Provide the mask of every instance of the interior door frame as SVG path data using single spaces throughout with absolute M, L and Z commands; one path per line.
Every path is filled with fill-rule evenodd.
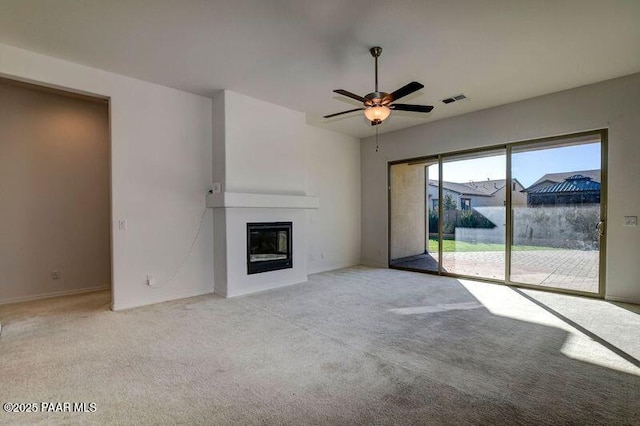
M 92 102 L 105 103 L 107 107 L 108 155 L 107 161 L 108 167 L 109 192 L 108 196 L 109 222 L 109 253 L 110 275 L 109 287 L 110 297 L 110 308 L 112 311 L 115 298 L 115 288 L 114 284 L 115 278 L 114 228 L 113 201 L 113 125 L 112 100 L 110 96 L 85 91 L 68 87 L 60 86 L 39 81 L 6 74 L 0 74 L 0 80 L 1 80 L 13 85 L 20 86 L 33 90 L 47 92 L 56 95 L 79 99 Z M 37 297 L 31 300 L 41 300 L 41 297 Z M 90 290 L 86 293 L 94 291 Z
M 388 268 L 463 279 L 469 279 L 514 287 L 603 299 L 606 292 L 606 265 L 608 190 L 608 128 L 600 128 L 586 131 L 541 138 L 530 139 L 463 150 L 442 153 L 392 161 L 387 161 L 387 199 L 388 207 L 387 222 Z M 511 281 L 510 273 L 513 220 L 511 201 L 511 189 L 513 183 L 511 169 L 511 162 L 512 148 L 526 145 L 539 144 L 553 146 L 556 142 L 560 146 L 562 140 L 599 135 L 600 141 L 601 190 L 600 195 L 600 219 L 604 224 L 604 231 L 600 239 L 598 263 L 598 292 L 596 293 L 553 287 L 548 287 Z M 505 227 L 505 279 L 501 280 L 472 276 L 444 271 L 442 267 L 442 232 L 443 228 L 442 213 L 442 187 L 443 157 L 477 153 L 505 148 L 506 156 L 506 184 L 508 188 L 506 192 Z M 439 217 L 438 226 L 438 272 L 394 265 L 391 264 L 391 234 L 392 230 L 391 217 L 391 165 L 415 162 L 427 162 L 436 160 L 439 168 L 439 175 L 438 196 L 440 201 L 438 208 Z

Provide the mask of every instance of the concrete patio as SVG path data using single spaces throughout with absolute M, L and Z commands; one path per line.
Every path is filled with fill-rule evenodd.
M 598 293 L 599 251 L 588 251 L 564 249 L 534 250 L 512 251 L 512 258 L 511 281 L 519 283 L 594 293 Z M 501 280 L 505 280 L 505 253 L 498 251 L 479 251 L 477 252 L 444 252 L 442 264 L 444 271 L 468 276 Z M 428 271 L 437 271 L 438 260 L 436 252 L 393 260 L 390 265 Z

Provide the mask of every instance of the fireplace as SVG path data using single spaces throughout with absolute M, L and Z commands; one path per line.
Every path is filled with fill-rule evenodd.
M 271 222 L 269 223 L 247 223 L 247 270 L 248 274 L 252 274 L 289 268 L 293 268 L 292 255 L 292 222 Z

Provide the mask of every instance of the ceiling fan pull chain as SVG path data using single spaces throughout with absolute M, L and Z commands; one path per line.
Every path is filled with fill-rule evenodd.
M 377 153 L 379 149 L 378 138 L 378 126 L 376 126 L 376 153 Z

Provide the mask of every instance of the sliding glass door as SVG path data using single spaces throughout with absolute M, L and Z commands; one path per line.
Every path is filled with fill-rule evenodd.
M 391 163 L 389 167 L 389 265 L 393 267 L 463 277 L 472 277 L 521 286 L 550 288 L 565 292 L 596 295 L 603 295 L 603 274 L 606 186 L 606 131 L 598 131 L 537 141 L 510 144 L 462 153 L 443 154 L 437 157 Z
M 510 278 L 511 282 L 590 293 L 599 293 L 600 259 L 600 246 L 604 223 L 602 184 L 602 170 L 601 166 L 602 150 L 600 135 L 590 135 L 582 137 L 561 140 L 551 144 L 524 144 L 513 147 L 511 158 L 512 183 L 526 187 L 521 191 L 522 197 L 512 200 L 512 225 Z
M 503 149 L 484 151 L 470 154 L 445 156 L 442 161 L 443 176 L 441 181 L 442 189 L 442 270 L 454 274 L 499 280 L 505 280 L 505 209 L 507 184 L 506 179 L 506 153 Z

